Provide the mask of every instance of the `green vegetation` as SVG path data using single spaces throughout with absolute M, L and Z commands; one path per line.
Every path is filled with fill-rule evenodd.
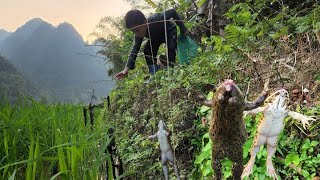
M 319 140 L 319 128 L 320 122 L 315 123 L 310 127 L 308 132 L 302 131 L 302 127 L 294 120 L 290 118 L 286 118 L 286 126 L 284 131 L 278 139 L 279 144 L 277 148 L 277 152 L 275 156 L 275 165 L 281 177 L 286 177 L 292 179 L 311 179 L 316 176 L 319 176 L 320 161 Z M 201 152 L 196 158 L 195 162 L 196 168 L 204 179 L 209 179 L 213 175 L 213 171 L 211 167 L 211 142 L 208 133 L 203 135 Z M 260 114 L 254 117 L 249 116 L 245 118 L 246 125 L 249 136 L 247 141 L 244 146 L 244 152 L 243 154 L 244 162 L 248 161 L 250 157 L 250 149 L 252 144 L 259 120 L 262 118 Z M 266 176 L 266 166 L 267 150 L 265 146 L 260 148 L 260 151 L 258 152 L 253 172 L 249 179 L 271 179 Z M 230 160 L 226 159 L 221 163 L 224 165 L 223 172 L 225 178 L 230 177 L 231 173 L 232 164 Z M 320 114 L 320 106 L 311 110 L 304 109 L 299 112 L 309 115 Z M 203 112 L 203 115 L 208 116 L 207 112 Z
M 277 1 L 271 1 L 278 7 L 274 11 L 268 1 L 259 0 L 252 2 L 235 4 L 225 15 L 229 21 L 224 30 L 224 35 L 218 35 L 194 38 L 201 40 L 198 56 L 187 66 L 179 65 L 164 71 L 160 71 L 152 77 L 150 83 L 143 82 L 150 78 L 145 67 L 143 58 L 140 53 L 135 68 L 124 81 L 119 81 L 110 94 L 111 110 L 96 113 L 96 123 L 93 129 L 84 126 L 80 106 L 62 105 L 43 105 L 33 101 L 28 101 L 12 106 L 4 103 L 0 108 L 0 137 L 3 141 L 0 146 L 0 177 L 4 179 L 14 177 L 18 174 L 27 179 L 55 178 L 78 179 L 96 179 L 100 173 L 107 172 L 105 163 L 111 160 L 106 147 L 113 137 L 118 151 L 124 165 L 125 177 L 135 179 L 162 179 L 162 170 L 160 161 L 159 144 L 155 141 L 150 141 L 146 137 L 156 133 L 158 120 L 164 120 L 167 124 L 178 167 L 181 175 L 189 179 L 210 179 L 213 174 L 211 166 L 211 143 L 208 137 L 208 128 L 201 120 L 210 120 L 210 108 L 203 106 L 198 95 L 213 96 L 213 86 L 228 78 L 234 79 L 250 101 L 262 90 L 264 81 L 270 77 L 270 89 L 274 90 L 280 87 L 285 87 L 290 91 L 296 88 L 308 87 L 315 106 L 309 108 L 299 105 L 291 109 L 307 115 L 320 116 L 319 95 L 319 72 L 320 42 L 319 27 L 320 5 L 311 1 L 295 6 Z M 308 130 L 303 130 L 302 125 L 287 117 L 286 127 L 279 139 L 279 143 L 274 159 L 275 165 L 281 178 L 286 179 L 310 179 L 320 175 L 320 130 L 320 121 L 312 123 Z M 107 18 L 100 22 L 99 28 L 104 29 L 114 25 L 119 32 L 120 37 L 112 36 L 99 36 L 100 40 L 106 48 L 100 52 L 115 66 L 108 72 L 113 75 L 122 69 L 132 44 L 133 34 L 125 30 L 120 21 Z M 259 119 L 261 115 L 245 117 L 249 137 L 244 147 L 243 161 L 248 162 L 250 149 Z M 261 149 L 257 156 L 251 179 L 269 179 L 265 172 L 266 148 Z M 223 174 L 225 178 L 231 176 L 231 162 L 225 158 L 223 162 Z M 178 9 L 182 14 L 188 9 L 189 5 L 184 2 Z M 162 9 L 151 0 L 147 0 L 148 4 L 158 11 Z M 191 32 L 200 27 L 198 24 L 188 23 Z M 112 138 L 108 133 L 109 127 L 113 128 L 114 134 Z M 172 4 L 172 0 L 166 1 L 162 4 Z M 198 0 L 198 5 L 202 4 L 204 0 Z M 165 52 L 163 46 L 158 53 Z
M 111 92 L 112 111 L 107 112 L 107 122 L 114 123 L 115 131 L 115 138 L 120 155 L 124 162 L 124 168 L 128 177 L 145 178 L 156 179 L 162 175 L 162 170 L 160 161 L 159 144 L 146 139 L 147 136 L 153 134 L 157 131 L 157 122 L 162 119 L 166 121 L 171 135 L 171 143 L 174 149 L 177 162 L 181 175 L 193 179 L 210 179 L 213 174 L 211 166 L 211 145 L 208 138 L 208 127 L 201 124 L 202 117 L 206 117 L 209 122 L 210 118 L 210 108 L 201 105 L 197 98 L 198 92 L 204 91 L 213 78 L 216 73 L 205 73 L 213 70 L 214 65 L 205 60 L 200 60 L 187 67 L 171 69 L 168 71 L 160 71 L 149 84 L 144 84 L 144 78 L 141 74 L 128 77 L 125 82 L 119 83 L 117 89 Z M 286 127 L 284 133 L 280 136 L 278 149 L 275 158 L 275 165 L 281 177 L 288 177 L 292 179 L 310 179 L 315 176 L 318 176 L 320 160 L 319 151 L 320 147 L 319 142 L 319 122 L 313 124 L 308 131 L 302 131 L 302 125 L 289 118 L 286 121 Z M 261 114 L 256 117 L 248 117 L 245 119 L 249 136 L 247 142 L 244 146 L 244 162 L 248 162 L 250 149 L 257 126 Z M 259 177 L 263 179 L 267 178 L 265 172 L 266 147 L 258 153 L 252 177 Z M 297 111 L 307 115 L 318 115 L 320 112 L 320 106 L 309 109 L 304 108 Z M 223 160 L 224 170 L 224 177 L 229 177 L 231 174 L 231 161 Z
M 270 89 L 274 90 L 280 87 L 285 87 L 290 91 L 296 88 L 306 87 L 311 90 L 315 106 L 311 108 L 290 108 L 307 115 L 319 116 L 319 90 L 319 46 L 318 34 L 319 30 L 319 5 L 312 1 L 293 5 L 289 2 L 283 3 L 276 1 L 269 2 L 263 1 L 252 1 L 245 3 L 237 3 L 223 16 L 228 18 L 228 23 L 224 29 L 224 35 L 216 35 L 208 37 L 201 37 L 201 49 L 199 49 L 199 56 L 192 60 L 189 66 L 180 66 L 164 71 L 158 72 L 147 85 L 143 82 L 149 78 L 145 67 L 143 56 L 139 57 L 137 61 L 137 67 L 125 80 L 118 82 L 116 87 L 110 94 L 112 105 L 112 111 L 106 113 L 108 123 L 114 123 L 115 131 L 115 138 L 119 153 L 123 160 L 127 177 L 137 178 L 156 179 L 162 176 L 158 143 L 146 139 L 146 136 L 156 133 L 157 123 L 161 118 L 165 121 L 171 133 L 171 141 L 181 175 L 190 179 L 210 179 L 213 174 L 211 166 L 211 148 L 207 133 L 209 129 L 201 123 L 201 119 L 207 116 L 209 122 L 210 118 L 209 108 L 204 108 L 198 98 L 199 94 L 207 95 L 211 90 L 211 84 L 218 84 L 225 79 L 230 78 L 236 81 L 243 92 L 248 92 L 248 100 L 252 100 L 262 90 L 265 80 L 271 78 Z M 286 127 L 279 139 L 279 145 L 275 157 L 275 165 L 281 178 L 296 179 L 311 179 L 316 176 L 320 176 L 319 165 L 320 160 L 319 151 L 319 122 L 313 123 L 308 130 L 303 130 L 300 124 L 289 118 L 286 121 Z M 249 137 L 244 147 L 244 164 L 249 160 L 249 152 L 260 114 L 256 117 L 246 117 L 246 121 Z M 258 155 L 251 178 L 262 179 L 270 179 L 266 176 L 265 169 L 266 149 L 264 148 Z M 118 45 L 119 49 L 112 49 L 116 52 L 129 52 L 130 48 L 127 41 L 133 35 L 127 32 L 120 37 L 125 41 Z M 224 168 L 224 177 L 229 177 L 231 173 L 231 163 L 228 159 L 223 162 Z M 185 4 L 181 4 L 178 9 L 183 14 L 189 7 Z M 191 33 L 198 28 L 198 24 L 188 23 Z M 153 1 L 145 1 L 155 9 Z M 126 54 L 123 54 L 121 60 L 126 61 Z M 167 5 L 174 1 L 165 1 Z M 162 8 L 157 6 L 157 11 Z M 196 2 L 202 4 L 201 0 Z
M 105 176 L 107 171 L 106 163 L 110 156 L 106 149 L 111 140 L 108 134 L 108 128 L 103 120 L 103 112 L 97 112 L 95 124 L 92 131 L 90 126 L 85 128 L 82 115 L 82 107 L 75 105 L 64 105 L 60 104 L 54 105 L 46 105 L 30 100 L 25 100 L 13 105 L 0 103 L 0 137 L 1 141 L 0 146 L 0 179 L 12 179 L 16 177 L 30 180 L 35 179 L 94 179 Z

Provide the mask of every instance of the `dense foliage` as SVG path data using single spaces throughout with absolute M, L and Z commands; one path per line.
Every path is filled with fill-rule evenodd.
M 131 71 L 126 79 L 117 82 L 116 86 L 110 93 L 111 108 L 96 113 L 96 120 L 94 128 L 84 126 L 80 107 L 67 105 L 43 105 L 33 101 L 26 101 L 16 105 L 0 104 L 0 136 L 3 140 L 0 145 L 0 177 L 4 180 L 18 175 L 27 179 L 59 178 L 74 179 L 96 179 L 103 176 L 98 173 L 108 173 L 108 178 L 112 178 L 110 170 L 106 168 L 106 162 L 110 164 L 111 159 L 106 149 L 112 137 L 115 139 L 117 153 L 122 160 L 125 173 L 121 176 L 127 179 L 161 179 L 163 175 L 160 161 L 159 142 L 146 139 L 148 135 L 156 134 L 158 120 L 164 120 L 170 133 L 171 143 L 181 176 L 190 179 L 210 179 L 214 175 L 211 166 L 211 143 L 208 137 L 208 127 L 204 122 L 210 120 L 211 109 L 202 105 L 201 95 L 212 97 L 215 86 L 225 79 L 232 78 L 245 93 L 248 100 L 252 100 L 262 90 L 264 81 L 271 78 L 270 90 L 274 90 L 280 87 L 290 89 L 308 87 L 313 100 L 313 107 L 306 107 L 302 104 L 297 104 L 290 109 L 306 115 L 320 116 L 319 98 L 320 88 L 319 60 L 320 27 L 319 23 L 320 5 L 307 0 L 307 4 L 289 6 L 281 1 L 272 1 L 277 8 L 273 9 L 268 0 L 234 4 L 225 15 L 229 21 L 224 28 L 224 34 L 210 36 L 196 37 L 202 41 L 198 56 L 187 66 L 178 65 L 174 68 L 158 71 L 155 76 L 150 77 L 144 64 L 143 56 L 139 53 L 135 70 Z M 305 131 L 300 123 L 287 117 L 285 129 L 279 138 L 277 150 L 274 160 L 279 176 L 283 179 L 311 179 L 316 176 L 320 176 L 320 148 L 319 139 L 320 121 L 315 122 Z M 100 51 L 114 66 L 108 73 L 114 74 L 123 69 L 134 35 L 126 30 L 120 21 L 107 18 L 100 22 L 99 28 L 104 29 L 112 25 L 116 27 L 120 37 L 110 35 L 97 37 L 106 49 Z M 248 162 L 250 148 L 261 114 L 255 116 L 246 116 L 245 121 L 249 137 L 243 148 L 244 163 Z M 266 148 L 260 148 L 253 171 L 252 179 L 269 179 L 266 175 Z M 157 11 L 161 11 L 164 5 L 173 7 L 173 0 L 162 0 L 161 8 L 151 0 L 147 0 L 148 4 Z M 231 162 L 226 158 L 223 162 L 223 174 L 225 178 L 231 176 Z M 181 13 L 188 9 L 189 3 L 179 1 L 180 5 L 178 9 Z M 200 24 L 188 23 L 191 34 Z M 108 132 L 111 126 L 114 133 L 111 138 Z M 194 1 L 200 5 L 205 1 Z M 159 52 L 166 52 L 162 46 Z M 173 168 L 169 165 L 171 173 Z
M 102 121 L 103 117 L 102 113 L 97 112 L 95 124 L 93 128 L 84 125 L 81 106 L 73 105 L 64 105 L 60 104 L 54 105 L 46 105 L 30 100 L 25 100 L 13 105 L 11 105 L 0 102 L 0 137 L 1 141 L 0 146 L 0 179 L 13 179 L 18 176 L 21 179 L 69 179 L 94 179 L 105 176 L 108 172 L 107 165 L 110 160 L 110 156 L 106 149 L 111 140 L 108 134 L 108 126 Z
M 274 160 L 275 166 L 278 170 L 280 177 L 292 179 L 311 179 L 316 176 L 319 176 L 320 161 L 319 142 L 319 136 L 318 132 L 320 123 L 319 122 L 312 125 L 307 131 L 303 130 L 299 123 L 291 118 L 285 120 L 286 124 L 285 129 L 278 139 L 279 144 L 278 145 Z M 200 174 L 205 179 L 209 178 L 213 175 L 213 171 L 211 167 L 211 142 L 207 133 L 203 135 L 203 136 L 201 153 L 196 157 L 195 164 Z M 261 113 L 257 117 L 246 117 L 245 121 L 249 137 L 247 141 L 243 147 L 244 151 L 243 156 L 245 163 L 250 159 L 250 150 L 258 124 L 261 119 Z M 268 179 L 266 175 L 266 165 L 267 151 L 266 146 L 261 146 L 257 156 L 253 172 L 249 179 Z M 224 167 L 223 172 L 225 178 L 230 177 L 231 175 L 232 162 L 226 158 L 222 163 Z M 320 106 L 311 110 L 301 109 L 300 112 L 309 115 L 319 114 Z
M 188 66 L 180 66 L 164 71 L 158 72 L 149 83 L 143 83 L 149 77 L 143 64 L 143 58 L 139 57 L 137 61 L 138 65 L 134 71 L 130 71 L 129 75 L 124 81 L 118 82 L 116 87 L 111 93 L 112 111 L 107 113 L 107 122 L 114 124 L 118 151 L 124 162 L 124 166 L 127 178 L 143 178 L 160 179 L 162 175 L 158 143 L 146 139 L 147 135 L 155 134 L 157 130 L 157 122 L 162 119 L 167 123 L 171 134 L 171 143 L 174 150 L 181 176 L 191 179 L 210 179 L 213 174 L 211 166 L 211 147 L 207 132 L 208 128 L 200 123 L 204 116 L 210 119 L 210 109 L 203 107 L 198 98 L 199 93 L 205 95 L 212 90 L 212 84 L 217 85 L 224 79 L 231 78 L 235 80 L 251 101 L 262 89 L 264 81 L 269 78 L 271 79 L 270 89 L 274 90 L 280 87 L 285 87 L 290 91 L 295 88 L 308 87 L 314 100 L 315 107 L 307 108 L 300 106 L 291 109 L 307 115 L 319 116 L 319 106 L 315 106 L 319 101 L 319 36 L 319 5 L 315 2 L 309 1 L 305 4 L 291 6 L 277 1 L 273 2 L 277 8 L 273 8 L 268 1 L 252 1 L 244 3 L 240 3 L 233 5 L 224 16 L 229 22 L 224 29 L 224 34 L 201 38 L 201 44 L 200 55 Z M 279 139 L 279 144 L 274 161 L 280 177 L 292 179 L 309 179 L 319 175 L 320 162 L 319 147 L 319 122 L 313 123 L 308 130 L 303 130 L 300 124 L 287 117 L 285 130 Z M 244 162 L 248 161 L 250 148 L 260 115 L 256 117 L 245 117 L 249 137 L 244 147 Z M 267 178 L 265 170 L 266 149 L 261 148 L 256 161 L 253 174 L 250 178 L 261 179 Z M 227 159 L 223 161 L 225 179 L 231 175 L 231 162 Z M 198 27 L 198 24 L 188 23 L 191 32 Z M 187 9 L 187 4 L 181 3 L 178 10 Z M 152 7 L 156 5 L 153 1 L 147 1 Z M 163 4 L 170 6 L 170 0 Z M 197 1 L 200 5 L 204 1 Z M 123 55 L 121 60 L 126 61 Z

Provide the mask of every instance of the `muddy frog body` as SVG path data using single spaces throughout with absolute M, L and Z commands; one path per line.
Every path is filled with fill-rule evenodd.
M 227 80 L 219 86 L 216 90 L 215 94 L 211 102 L 213 115 L 211 121 L 209 130 L 210 138 L 212 142 L 212 165 L 215 175 L 214 179 L 222 179 L 222 167 L 221 160 L 226 157 L 233 161 L 233 165 L 232 172 L 233 178 L 237 180 L 241 178 L 241 174 L 243 169 L 243 158 L 242 160 L 243 149 L 242 147 L 245 142 L 247 137 L 247 133 L 245 125 L 242 117 L 245 110 L 251 110 L 260 106 L 264 101 L 267 96 L 267 92 L 265 91 L 257 98 L 255 102 L 246 102 L 240 90 L 236 84 L 231 80 Z

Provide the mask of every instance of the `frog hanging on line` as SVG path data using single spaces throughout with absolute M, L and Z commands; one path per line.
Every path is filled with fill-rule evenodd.
M 280 89 L 268 97 L 263 107 L 259 107 L 255 109 L 248 111 L 244 111 L 244 116 L 248 114 L 256 114 L 262 111 L 263 116 L 258 126 L 257 130 L 251 150 L 251 156 L 243 171 L 241 178 L 248 177 L 252 172 L 253 167 L 256 156 L 259 150 L 261 145 L 267 144 L 267 151 L 268 153 L 266 162 L 267 168 L 267 174 L 274 179 L 278 179 L 277 174 L 272 162 L 272 156 L 276 153 L 277 140 L 279 135 L 282 131 L 285 126 L 284 121 L 288 115 L 294 119 L 298 120 L 302 123 L 304 130 L 306 127 L 306 125 L 309 125 L 309 121 L 313 121 L 317 120 L 313 117 L 308 117 L 299 113 L 292 111 L 288 111 L 287 107 L 289 100 L 289 95 L 286 89 Z
M 158 132 L 155 134 L 148 137 L 148 139 L 153 139 L 158 138 L 159 144 L 160 144 L 161 156 L 161 162 L 163 170 L 164 176 L 165 176 L 165 180 L 168 180 L 169 176 L 169 172 L 168 167 L 167 165 L 168 161 L 172 164 L 173 164 L 173 168 L 176 176 L 178 180 L 180 180 L 180 178 L 177 166 L 174 159 L 174 154 L 171 148 L 170 142 L 169 139 L 169 133 L 167 132 L 165 123 L 161 120 L 160 119 L 158 126 Z

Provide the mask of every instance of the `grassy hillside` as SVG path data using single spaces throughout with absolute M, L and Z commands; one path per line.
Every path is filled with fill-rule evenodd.
M 207 60 L 200 60 L 187 67 L 182 67 L 160 72 L 153 78 L 149 84 L 144 84 L 144 76 L 136 74 L 127 78 L 124 82 L 119 82 L 117 88 L 112 91 L 111 96 L 112 111 L 106 112 L 107 122 L 115 127 L 115 138 L 119 152 L 124 162 L 125 171 L 129 174 L 128 178 L 133 178 L 161 179 L 162 175 L 159 147 L 157 140 L 153 141 L 147 140 L 147 136 L 157 133 L 157 124 L 160 120 L 164 120 L 167 124 L 170 133 L 171 143 L 175 153 L 177 163 L 182 177 L 186 177 L 189 179 L 209 179 L 213 176 L 213 171 L 211 167 L 211 142 L 209 142 L 208 130 L 208 126 L 203 124 L 204 118 L 210 124 L 210 109 L 202 105 L 198 98 L 199 93 L 207 95 L 213 86 L 209 83 L 217 84 L 219 80 L 215 80 L 218 74 L 213 70 L 215 66 L 214 63 Z M 302 130 L 302 125 L 291 118 L 286 118 L 286 127 L 279 139 L 279 144 L 275 158 L 275 166 L 279 173 L 280 177 L 299 178 L 303 177 L 310 179 L 315 176 L 319 176 L 320 152 L 319 135 L 320 122 L 312 123 L 308 130 Z M 250 149 L 261 115 L 248 117 L 245 120 L 249 137 L 244 147 L 243 162 L 247 162 L 250 156 Z M 265 147 L 258 154 L 258 156 L 252 177 L 260 177 L 260 179 L 267 179 L 265 161 L 267 152 Z M 308 108 L 301 106 L 294 110 L 303 114 L 313 116 L 319 116 L 320 112 L 320 106 L 316 104 L 313 108 Z M 230 177 L 232 162 L 226 159 L 223 162 L 224 167 L 223 171 L 224 177 Z M 253 100 L 260 91 L 254 91 L 249 100 Z M 244 85 L 239 83 L 240 87 L 244 89 Z
M 270 92 L 275 91 L 280 88 L 286 88 L 290 93 L 295 89 L 299 90 L 307 88 L 311 97 L 309 107 L 300 102 L 290 101 L 290 110 L 299 112 L 306 115 L 319 117 L 320 83 L 319 74 L 320 64 L 319 23 L 320 7 L 316 3 L 302 13 L 298 13 L 299 9 L 291 9 L 287 7 L 275 12 L 269 17 L 262 18 L 258 12 L 263 11 L 267 4 L 263 1 L 253 1 L 257 9 L 253 9 L 246 3 L 240 3 L 233 6 L 224 16 L 228 17 L 229 23 L 224 29 L 224 34 L 202 38 L 199 54 L 188 66 L 177 66 L 166 71 L 159 71 L 148 84 L 143 83 L 148 77 L 143 65 L 139 64 L 135 70 L 130 72 L 126 79 L 118 82 L 116 88 L 110 93 L 112 110 L 106 114 L 108 123 L 112 124 L 115 128 L 115 138 L 119 152 L 124 162 L 125 171 L 130 174 L 128 178 L 162 179 L 163 175 L 160 161 L 159 144 L 155 141 L 150 141 L 145 137 L 157 133 L 157 124 L 161 119 L 166 122 L 171 135 L 171 143 L 174 150 L 181 176 L 191 179 L 210 179 L 213 175 L 211 164 L 211 146 L 208 136 L 208 127 L 202 124 L 203 120 L 210 121 L 210 109 L 203 106 L 198 99 L 199 94 L 207 95 L 214 92 L 212 85 L 216 86 L 225 79 L 234 79 L 249 101 L 253 101 L 262 90 L 264 82 L 270 78 Z M 320 146 L 319 121 L 312 123 L 308 130 L 303 130 L 302 125 L 291 118 L 287 118 L 285 128 L 279 139 L 279 143 L 274 161 L 280 177 L 290 179 L 310 179 L 320 175 Z M 248 162 L 250 148 L 261 114 L 256 117 L 247 117 L 245 121 L 249 137 L 244 147 L 243 162 Z M 251 178 L 270 179 L 266 174 L 266 149 L 261 149 L 255 164 Z M 231 176 L 231 162 L 225 158 L 223 162 L 223 174 L 225 178 Z M 143 57 L 136 61 L 144 62 Z

